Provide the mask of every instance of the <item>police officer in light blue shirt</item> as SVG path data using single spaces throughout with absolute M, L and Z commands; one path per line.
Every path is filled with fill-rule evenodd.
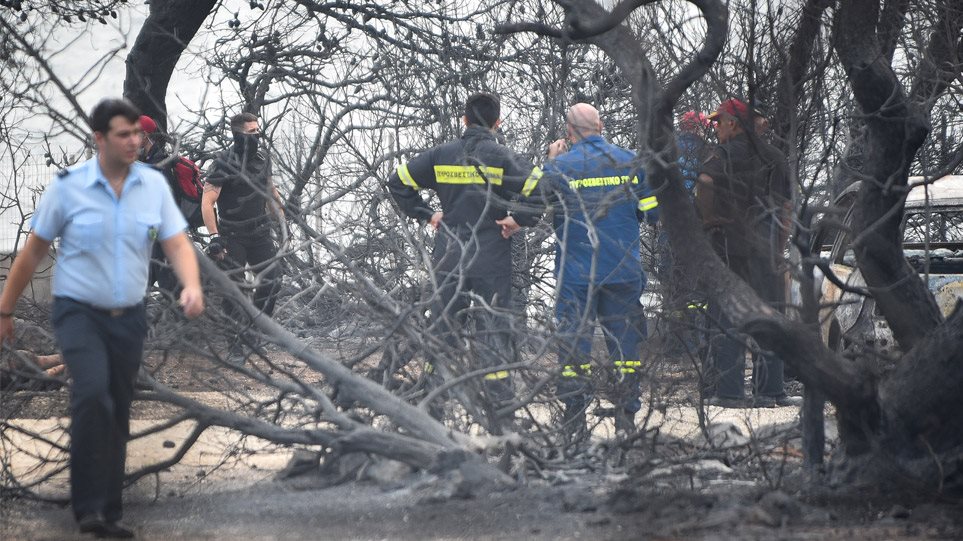
M 32 221 L 33 230 L 11 268 L 0 299 L 0 341 L 13 340 L 13 312 L 18 298 L 55 239 L 60 238 L 53 284 L 54 302 L 52 320 L 57 342 L 71 375 L 71 434 L 70 457 L 72 508 L 81 532 L 103 537 L 132 538 L 134 532 L 120 523 L 122 508 L 121 498 L 133 386 L 141 362 L 147 327 L 143 299 L 147 286 L 149 260 L 153 243 L 158 240 L 183 286 L 179 301 L 187 317 L 197 317 L 204 309 L 195 250 L 184 232 L 186 224 L 161 173 L 136 161 L 142 138 L 137 107 L 122 99 L 106 99 L 94 107 L 90 120 L 98 150 L 98 156 L 59 174 L 45 192 Z
M 124 181 L 121 196 L 114 193 L 105 177 L 97 160 L 89 160 L 68 170 L 62 171 L 45 192 L 31 223 L 34 234 L 45 239 L 61 238 L 53 284 L 54 297 L 65 297 L 103 309 L 125 308 L 141 302 L 146 290 L 151 249 L 154 241 L 163 241 L 183 231 L 187 225 L 175 202 L 161 173 L 140 162 L 133 162 Z

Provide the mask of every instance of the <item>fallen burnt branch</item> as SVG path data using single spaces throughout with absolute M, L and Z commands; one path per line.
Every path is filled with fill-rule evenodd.
M 233 281 L 202 254 L 200 254 L 201 266 L 206 278 L 211 279 L 220 290 L 226 292 L 247 314 L 265 336 L 326 377 L 330 384 L 350 392 L 353 398 L 378 413 L 386 416 L 414 435 L 445 448 L 456 448 L 460 446 L 448 435 L 447 429 L 424 412 L 389 393 L 382 387 L 312 349 L 269 317 L 263 314 L 242 294 Z

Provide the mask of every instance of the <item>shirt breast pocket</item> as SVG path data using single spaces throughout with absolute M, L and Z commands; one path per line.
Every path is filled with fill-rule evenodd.
M 87 212 L 77 216 L 73 222 L 73 227 L 75 234 L 72 244 L 81 252 L 89 252 L 97 250 L 100 246 L 103 240 L 104 234 L 104 219 L 102 214 L 91 212 Z
M 139 238 L 148 246 L 158 239 L 159 229 L 161 222 L 159 214 L 151 213 L 139 213 L 136 218 L 136 222 L 134 230 L 135 238 Z

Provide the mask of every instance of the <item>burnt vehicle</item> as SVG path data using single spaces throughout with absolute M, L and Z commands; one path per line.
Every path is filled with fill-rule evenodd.
M 909 181 L 912 188 L 907 196 L 902 224 L 904 256 L 928 285 L 944 315 L 948 315 L 963 296 L 963 176 L 954 175 L 940 178 L 930 183 L 924 183 L 922 177 L 911 177 Z M 872 348 L 884 353 L 892 353 L 898 347 L 886 321 L 879 312 L 872 297 L 840 288 L 816 270 L 816 281 L 821 305 L 820 318 L 822 335 L 828 346 L 838 350 L 853 347 Z M 848 226 L 852 223 L 853 208 L 859 187 L 857 182 L 839 195 L 834 204 L 837 214 L 829 213 L 821 223 L 813 243 L 821 257 L 829 261 L 832 272 L 845 284 L 856 290 L 864 289 L 866 284 L 857 266 L 851 245 L 852 233 Z

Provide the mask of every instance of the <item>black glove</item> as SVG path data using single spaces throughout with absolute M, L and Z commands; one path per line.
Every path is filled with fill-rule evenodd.
M 226 244 L 220 236 L 214 234 L 211 238 L 208 244 L 206 252 L 210 256 L 218 256 L 222 254 L 226 251 Z

